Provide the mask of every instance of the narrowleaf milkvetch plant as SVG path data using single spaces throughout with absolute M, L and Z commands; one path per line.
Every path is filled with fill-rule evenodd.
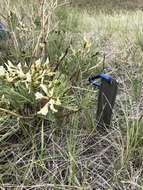
M 18 65 L 14 65 L 11 61 L 8 61 L 4 66 L 0 66 L 0 72 L 1 84 L 0 93 L 1 97 L 5 103 L 4 107 L 8 107 L 9 111 L 12 109 L 12 110 L 19 115 L 21 112 L 22 114 L 25 104 L 30 104 L 28 105 L 32 107 L 33 114 L 37 114 L 46 116 L 50 110 L 54 113 L 58 111 L 58 107 L 63 105 L 60 99 L 66 94 L 62 93 L 56 93 L 61 91 L 58 89 L 62 88 L 63 93 L 66 90 L 68 93 L 68 87 L 63 85 L 63 81 L 61 81 L 61 77 L 58 72 L 54 71 L 50 67 L 48 63 L 48 58 L 45 63 L 41 63 L 40 59 L 38 60 L 32 64 L 30 68 L 29 68 L 27 64 L 23 65 L 20 63 Z M 68 107 L 67 105 L 66 110 Z M 66 104 L 65 101 L 64 104 Z

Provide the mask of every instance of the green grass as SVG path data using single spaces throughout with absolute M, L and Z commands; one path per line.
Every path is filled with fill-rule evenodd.
M 83 4 L 78 7 L 66 5 L 61 8 L 49 1 L 42 5 L 37 1 L 17 1 L 1 1 L 1 19 L 6 25 L 11 37 L 8 44 L 1 44 L 1 55 L 0 64 L 6 69 L 7 75 L 1 75 L 1 79 L 0 94 L 1 98 L 0 103 L 0 188 L 5 189 L 37 189 L 88 190 L 101 189 L 110 190 L 143 189 L 143 177 L 142 172 L 143 168 L 142 164 L 143 160 L 142 116 L 143 100 L 142 94 L 143 52 L 143 28 L 142 24 L 143 13 L 140 7 L 142 2 L 136 4 L 135 1 L 119 2 L 114 10 L 115 2 L 111 0 L 108 6 L 104 5 L 105 1 L 96 2 L 91 10 L 91 4 Z M 113 67 L 110 73 L 119 82 L 119 88 L 111 127 L 106 132 L 96 128 L 96 119 L 95 114 L 97 102 L 98 91 L 87 85 L 87 80 L 90 75 L 102 72 L 103 63 L 107 66 Z M 49 108 L 49 112 L 45 115 L 38 114 L 39 110 L 45 106 L 47 101 L 37 100 L 35 95 L 37 92 L 54 101 L 53 106 Z M 13 71 L 7 72 L 9 66 L 5 65 L 9 59 L 13 64 Z M 32 80 L 25 81 L 26 73 L 30 74 Z M 47 91 L 40 85 L 44 83 L 46 85 Z M 59 97 L 61 104 L 56 105 L 56 102 Z M 54 114 L 54 108 L 59 111 Z M 24 73 L 24 78 L 19 74 Z M 40 57 L 40 63 L 36 64 Z M 19 62 L 22 66 L 17 67 Z M 44 72 L 43 76 L 40 72 Z

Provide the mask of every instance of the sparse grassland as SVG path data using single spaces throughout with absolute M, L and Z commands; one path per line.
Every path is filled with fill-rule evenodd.
M 54 1 L 22 0 L 4 1 L 0 0 L 0 19 L 6 26 L 10 34 L 8 41 L 3 41 L 0 45 L 0 137 L 0 189 L 9 190 L 77 190 L 143 190 L 143 184 L 143 97 L 143 22 L 142 1 L 134 2 L 136 1 L 116 1 L 116 9 L 111 11 L 115 4 L 115 1 L 109 1 L 105 6 L 103 1 L 94 3 L 94 8 L 82 2 L 83 7 L 79 7 L 68 4 L 63 1 L 58 4 Z M 96 120 L 95 115 L 98 91 L 87 84 L 87 80 L 90 75 L 102 72 L 103 63 L 112 68 L 110 74 L 119 82 L 119 89 L 111 127 L 106 132 L 96 128 Z

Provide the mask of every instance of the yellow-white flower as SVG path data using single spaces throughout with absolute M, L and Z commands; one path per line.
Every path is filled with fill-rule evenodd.
M 45 63 L 46 64 L 48 65 L 50 61 L 49 60 L 48 56 Z
M 47 85 L 41 84 L 40 85 L 41 89 L 45 92 L 46 95 L 48 95 L 48 90 L 46 86 Z
M 15 70 L 16 70 L 16 68 L 12 63 L 12 62 L 8 60 L 8 63 L 5 63 L 6 66 L 8 71 L 11 73 Z
M 6 76 L 5 75 L 6 72 L 5 69 L 3 66 L 0 66 L 0 77 Z
M 42 99 L 43 97 L 43 96 L 40 92 L 36 92 L 35 94 L 36 100 Z
M 35 61 L 36 68 L 37 66 L 38 68 L 41 64 L 41 59 L 39 59 Z
M 32 78 L 30 72 L 29 72 L 27 73 L 26 74 L 26 81 L 30 83 L 32 80 Z
M 22 69 L 22 66 L 20 62 L 17 66 L 17 70 L 16 71 L 19 77 L 21 78 L 25 78 L 26 75 L 24 73 Z
M 48 112 L 48 103 L 46 104 L 45 105 L 42 109 L 41 107 L 41 110 L 36 113 L 46 116 Z
M 48 103 L 48 105 L 53 112 L 56 112 L 59 111 L 54 108 L 54 104 L 57 105 L 55 101 L 56 100 L 51 99 Z
M 47 115 L 47 114 L 49 110 L 49 107 L 51 111 L 56 112 L 57 112 L 57 111 L 54 106 L 55 105 L 61 105 L 61 103 L 59 99 L 60 98 L 57 98 L 53 97 L 54 92 L 54 88 L 52 88 L 52 89 L 48 91 L 47 87 L 45 86 L 47 85 L 41 84 L 40 86 L 42 90 L 43 90 L 46 95 L 45 97 L 42 93 L 38 92 L 36 92 L 35 97 L 36 97 L 36 101 L 37 100 L 44 98 L 47 99 L 47 103 L 39 110 L 41 111 L 38 111 L 38 114 Z
M 41 110 L 36 113 L 46 116 L 48 113 L 50 107 L 51 111 L 56 112 L 59 110 L 55 109 L 54 105 L 61 105 L 61 103 L 58 97 L 57 100 L 51 99 L 40 109 Z M 42 95 L 38 94 L 38 98 Z

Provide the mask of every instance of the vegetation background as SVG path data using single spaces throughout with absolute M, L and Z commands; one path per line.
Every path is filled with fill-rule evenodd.
M 77 190 L 143 190 L 143 123 L 142 119 L 143 115 L 143 79 L 143 0 L 75 0 L 71 1 L 41 0 L 0 0 L 0 21 L 5 24 L 5 29 L 0 31 L 0 136 L 0 189 L 5 190 Z M 98 91 L 87 84 L 88 77 L 103 71 L 103 63 L 106 68 L 111 68 L 105 72 L 111 74 L 118 81 L 119 89 L 111 126 L 105 131 L 96 127 L 97 122 L 95 117 Z

